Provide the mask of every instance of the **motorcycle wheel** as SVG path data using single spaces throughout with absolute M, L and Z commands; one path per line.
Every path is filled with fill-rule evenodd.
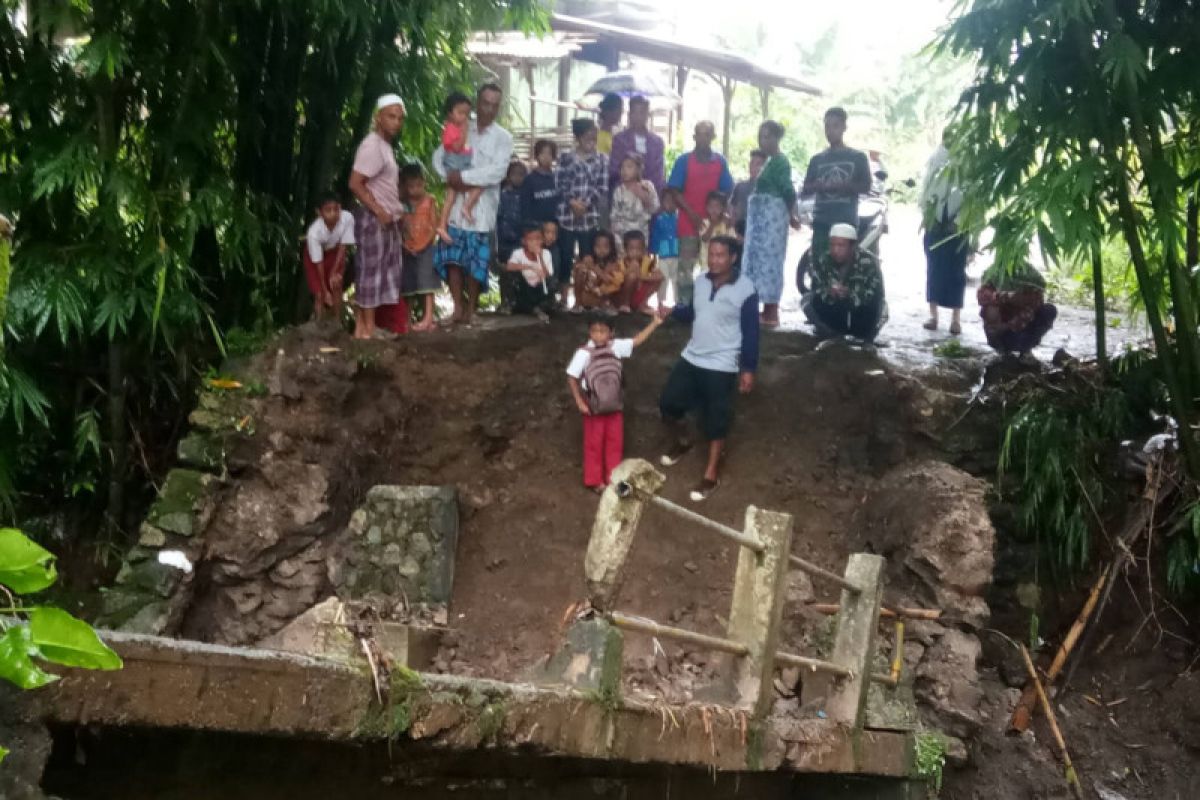
M 805 281 L 805 277 L 811 268 L 811 248 L 804 251 L 799 261 L 796 272 L 796 285 L 801 297 L 808 293 L 809 289 L 806 285 Z

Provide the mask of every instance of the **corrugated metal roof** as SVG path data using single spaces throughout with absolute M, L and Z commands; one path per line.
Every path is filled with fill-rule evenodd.
M 551 15 L 551 25 L 555 32 L 580 34 L 601 43 L 607 44 L 624 53 L 678 66 L 697 69 L 759 87 L 775 87 L 817 95 L 823 94 L 818 87 L 802 79 L 767 68 L 740 54 L 714 47 L 695 45 L 662 38 L 651 33 L 632 30 L 572 16 L 555 13 Z
M 508 61 L 556 61 L 577 52 L 584 42 L 590 41 L 590 37 L 562 32 L 556 32 L 542 38 L 531 36 L 519 31 L 502 31 L 494 33 L 476 33 L 468 43 L 468 51 L 476 58 L 499 62 Z

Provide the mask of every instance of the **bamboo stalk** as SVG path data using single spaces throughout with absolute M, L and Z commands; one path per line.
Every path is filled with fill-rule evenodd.
M 830 662 L 783 652 L 777 652 L 775 657 L 778 664 L 834 674 L 843 677 L 852 678 L 854 673 L 851 669 Z
M 895 609 L 881 607 L 880 612 L 881 618 L 893 619 L 897 618 L 932 621 L 936 621 L 940 619 L 943 613 L 941 609 L 928 609 L 899 607 Z M 808 606 L 818 613 L 829 615 L 837 614 L 841 608 L 838 604 L 826 603 L 813 603 Z
M 1112 569 L 1111 565 L 1102 572 L 1092 589 L 1080 613 L 1073 624 L 1046 672 L 1047 682 L 1052 683 L 1058 676 L 1088 623 L 1103 588 L 1108 579 Z M 1037 699 L 1033 686 L 1027 684 L 1010 720 L 1010 730 L 1025 731 L 1031 722 Z
M 1022 643 L 1020 647 L 1025 662 L 1026 668 L 1059 749 L 1064 766 L 1066 780 L 1076 798 L 1082 800 L 1083 796 L 1077 773 L 1071 759 L 1062 733 L 1051 705 L 1040 680 L 1028 651 Z

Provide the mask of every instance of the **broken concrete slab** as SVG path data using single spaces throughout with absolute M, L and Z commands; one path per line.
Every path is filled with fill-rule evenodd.
M 372 677 L 363 670 L 307 656 L 101 631 L 101 637 L 123 657 L 124 669 L 110 673 L 65 669 L 62 680 L 37 692 L 23 693 L 17 702 L 20 719 L 74 725 L 173 729 L 344 740 L 393 740 L 400 746 L 415 739 L 439 749 L 476 751 L 480 746 L 553 756 L 607 759 L 637 763 L 688 764 L 718 770 L 774 770 L 901 777 L 907 776 L 913 747 L 909 736 L 884 732 L 856 732 L 827 720 L 809 720 L 802 724 L 778 722 L 749 731 L 741 714 L 714 713 L 710 707 L 632 703 L 604 703 L 577 691 L 395 670 L 389 708 L 379 709 Z
M 279 631 L 259 641 L 257 646 L 265 649 L 309 655 L 346 663 L 365 664 L 364 650 L 355 629 L 373 639 L 378 648 L 392 665 L 421 670 L 431 667 L 443 637 L 440 629 L 382 621 L 362 621 L 336 597 L 330 597 L 309 609 Z
M 623 647 L 623 636 L 621 631 L 603 618 L 596 617 L 575 622 L 567 631 L 559 651 L 553 655 L 547 664 L 536 672 L 534 679 L 540 685 L 566 686 L 615 700 L 620 694 Z

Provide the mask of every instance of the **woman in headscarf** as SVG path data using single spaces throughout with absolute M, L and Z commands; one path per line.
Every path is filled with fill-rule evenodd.
M 773 329 L 779 325 L 778 308 L 783 288 L 783 274 L 787 248 L 789 223 L 798 228 L 799 220 L 795 213 L 796 195 L 789 161 L 779 150 L 785 128 L 777 122 L 768 119 L 759 128 L 759 147 L 767 159 L 748 199 L 744 252 L 742 258 L 742 269 L 752 282 L 763 305 L 761 324 Z
M 399 303 L 402 265 L 402 237 L 400 225 L 403 213 L 399 189 L 399 171 L 393 148 L 395 139 L 404 124 L 405 108 L 402 98 L 394 94 L 385 94 L 377 100 L 373 131 L 360 143 L 348 186 L 362 206 L 356 215 L 355 235 L 358 243 L 355 288 L 355 339 L 390 338 L 390 334 L 376 329 L 376 309 Z

